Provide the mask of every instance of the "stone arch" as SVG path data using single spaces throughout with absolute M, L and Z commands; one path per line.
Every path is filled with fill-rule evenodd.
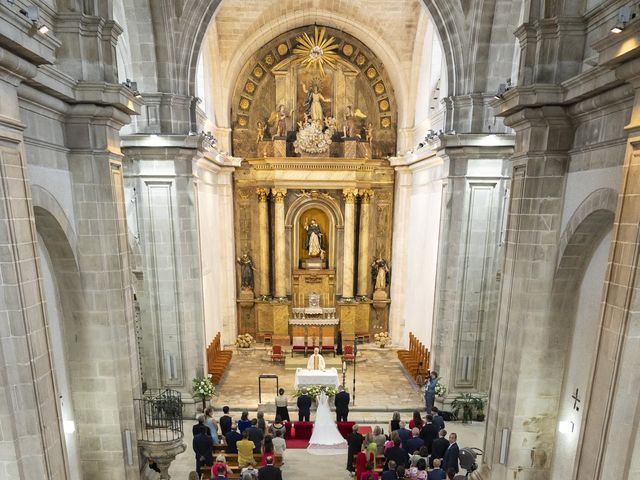
M 40 226 L 54 229 L 50 232 L 54 235 L 49 239 L 47 239 L 49 243 L 54 242 L 61 242 L 63 250 L 65 243 L 71 251 L 71 255 L 75 258 L 77 251 L 77 243 L 75 231 L 63 208 L 54 196 L 46 189 L 38 185 L 31 185 L 31 192 L 36 220 L 36 226 Z M 63 238 L 56 232 L 53 221 L 61 231 Z

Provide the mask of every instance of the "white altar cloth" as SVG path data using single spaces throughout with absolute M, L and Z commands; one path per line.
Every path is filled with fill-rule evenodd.
M 324 371 L 318 370 L 310 370 L 303 368 L 297 368 L 295 375 L 294 388 L 298 388 L 303 386 L 316 385 L 324 385 L 337 387 L 339 384 L 338 374 L 336 368 L 329 368 Z

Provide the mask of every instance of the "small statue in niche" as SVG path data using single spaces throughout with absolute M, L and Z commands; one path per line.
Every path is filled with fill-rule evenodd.
M 360 120 L 366 118 L 366 115 L 357 108 L 354 113 L 352 106 L 350 105 L 346 107 L 344 117 L 343 138 L 361 138 L 359 131 L 360 130 L 359 126 Z
M 377 291 L 381 290 L 384 291 L 387 287 L 389 283 L 390 279 L 390 269 L 388 263 L 380 256 L 378 256 L 371 265 L 372 282 L 374 286 L 374 290 Z
M 266 126 L 262 121 L 258 121 L 256 126 L 257 130 L 257 134 L 256 141 L 258 143 L 264 140 Z
M 237 262 L 240 266 L 241 272 L 241 288 L 244 290 L 254 290 L 254 273 L 255 267 L 254 267 L 252 259 L 247 252 L 242 255 L 241 257 L 237 258 Z
M 315 219 L 311 219 L 310 225 L 305 222 L 304 228 L 307 232 L 305 244 L 305 249 L 307 250 L 310 257 L 319 257 L 324 260 L 325 249 L 324 251 L 324 236 L 320 229 L 320 228 Z
M 365 129 L 366 137 L 366 142 L 370 144 L 368 145 L 371 145 L 373 138 L 373 127 L 371 122 L 370 121 Z

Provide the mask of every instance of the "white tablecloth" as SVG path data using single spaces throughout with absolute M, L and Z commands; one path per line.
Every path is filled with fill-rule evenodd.
M 327 385 L 335 387 L 339 386 L 338 374 L 336 368 L 329 368 L 324 371 L 318 370 L 310 370 L 303 368 L 296 368 L 294 387 L 296 388 L 309 385 Z

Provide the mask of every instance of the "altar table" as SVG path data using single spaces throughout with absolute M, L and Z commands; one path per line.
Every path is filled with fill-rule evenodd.
M 294 387 L 297 388 L 305 386 L 318 385 L 325 385 L 335 387 L 339 386 L 338 374 L 336 368 L 329 368 L 324 371 L 320 370 L 310 370 L 303 368 L 296 368 Z

